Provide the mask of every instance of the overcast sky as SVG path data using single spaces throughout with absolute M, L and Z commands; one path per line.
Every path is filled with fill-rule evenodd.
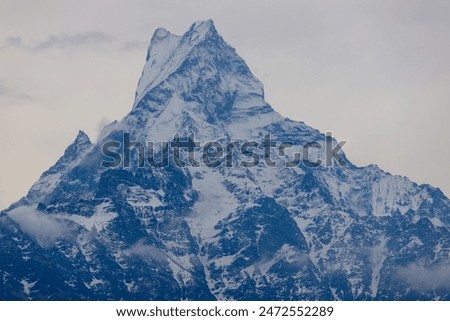
M 243 1 L 137 1 L 85 1 L 40 1 L 0 0 L 0 208 L 5 207 L 25 194 L 33 182 L 60 157 L 80 129 L 85 130 L 94 142 L 100 126 L 127 114 L 131 109 L 135 90 L 145 59 L 147 45 L 155 28 L 164 27 L 176 34 L 183 34 L 195 20 L 213 19 L 219 32 L 247 62 L 252 71 L 264 83 L 267 101 L 284 116 L 303 121 L 323 132 L 332 131 L 338 140 L 347 140 L 344 150 L 356 165 L 376 164 L 393 174 L 404 175 L 419 183 L 430 183 L 450 195 L 450 134 L 448 128 L 450 109 L 450 1 L 379 1 Z

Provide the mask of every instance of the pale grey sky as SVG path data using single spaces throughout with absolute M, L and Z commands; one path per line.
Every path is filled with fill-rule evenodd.
M 283 115 L 306 123 L 323 131 L 332 131 L 338 140 L 348 140 L 344 150 L 356 165 L 376 164 L 394 174 L 404 175 L 419 183 L 431 183 L 450 195 L 450 134 L 448 128 L 450 102 L 450 1 L 379 0 L 367 1 L 263 1 L 259 0 L 219 1 L 148 1 L 130 0 L 94 1 L 90 0 L 64 1 L 0 0 L 0 145 L 2 151 L 0 161 L 0 208 L 5 207 L 25 194 L 39 175 L 56 161 L 76 136 L 78 129 L 85 130 L 94 141 L 100 127 L 110 121 L 121 118 L 131 109 L 135 90 L 145 59 L 147 44 L 155 28 L 164 27 L 180 35 L 196 20 L 213 19 L 219 32 L 238 52 L 265 86 L 266 100 Z

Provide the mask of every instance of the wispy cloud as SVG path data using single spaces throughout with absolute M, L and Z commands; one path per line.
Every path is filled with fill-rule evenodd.
M 8 100 L 10 102 L 17 101 L 30 100 L 31 98 L 30 96 L 26 94 L 13 89 L 7 86 L 0 80 L 0 99 L 4 100 Z
M 125 254 L 129 256 L 136 256 L 146 261 L 164 262 L 167 261 L 167 255 L 165 254 L 159 249 L 151 245 L 143 243 L 145 242 L 141 240 L 140 240 L 125 251 Z
M 55 242 L 62 240 L 73 240 L 75 236 L 76 228 L 74 225 L 70 224 L 70 222 L 55 218 L 50 215 L 41 213 L 30 207 L 19 207 L 9 212 L 8 215 L 11 219 L 19 225 L 20 229 L 38 242 L 41 247 L 49 247 L 54 246 Z
M 111 47 L 121 52 L 145 51 L 148 45 L 148 43 L 144 41 L 128 41 L 121 41 L 106 33 L 98 31 L 90 31 L 92 32 L 77 33 L 71 34 L 67 33 L 57 34 L 52 34 L 41 40 L 25 39 L 20 36 L 12 36 L 5 38 L 0 46 L 0 52 L 2 51 L 14 49 L 35 53 L 47 52 L 53 50 L 66 50 L 87 49 Z
M 449 262 L 445 262 L 426 267 L 416 263 L 413 263 L 406 266 L 398 269 L 398 277 L 402 280 L 406 282 L 413 288 L 419 290 L 427 290 L 446 289 L 450 288 L 450 267 Z
M 108 44 L 112 43 L 114 39 L 112 36 L 103 32 L 96 31 L 68 34 L 65 33 L 61 34 L 53 34 L 42 40 L 35 41 L 33 40 L 27 41 L 19 36 L 13 36 L 5 38 L 2 49 L 7 49 L 14 48 L 34 52 L 39 52 L 54 49 L 71 49 L 81 47 L 89 47 Z
M 148 44 L 147 42 L 141 41 L 125 41 L 119 48 L 119 50 L 124 51 L 137 51 L 141 52 L 147 48 Z

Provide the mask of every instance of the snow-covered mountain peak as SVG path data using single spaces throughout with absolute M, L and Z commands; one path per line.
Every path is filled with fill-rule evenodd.
M 174 95 L 186 102 L 196 102 L 204 106 L 209 120 L 220 118 L 229 117 L 231 109 L 244 109 L 268 105 L 264 101 L 264 93 L 262 84 L 251 72 L 243 59 L 237 54 L 235 49 L 226 43 L 216 30 L 212 20 L 195 22 L 183 36 L 177 36 L 162 28 L 157 29 L 152 37 L 147 56 L 147 60 L 137 87 L 134 108 L 139 106 L 145 109 L 153 111 L 162 111 Z
M 197 36 L 199 40 L 203 39 L 205 36 L 210 35 L 217 35 L 217 31 L 215 28 L 213 21 L 210 18 L 209 20 L 199 21 L 194 22 L 190 28 L 187 33 L 191 35 L 191 40 L 193 40 L 197 38 Z
M 80 130 L 74 142 L 75 145 L 86 145 L 84 144 L 90 145 L 91 143 L 91 142 L 88 136 L 84 131 Z
M 173 35 L 167 29 L 163 28 L 157 28 L 154 33 L 155 41 L 166 38 L 171 35 Z
M 179 67 L 181 63 L 185 60 L 190 51 L 207 36 L 219 36 L 211 19 L 206 21 L 198 21 L 194 23 L 184 35 L 180 36 L 172 34 L 166 28 L 160 28 L 156 29 L 152 37 L 147 54 L 146 63 L 143 70 L 141 78 L 139 81 L 136 93 L 135 106 L 143 97 L 143 95 L 156 86 Z

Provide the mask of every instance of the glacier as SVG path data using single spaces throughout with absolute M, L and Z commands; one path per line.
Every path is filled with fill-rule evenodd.
M 102 145 L 110 141 L 119 141 L 125 132 L 134 140 L 162 142 L 171 140 L 176 133 L 185 138 L 192 134 L 201 141 L 259 140 L 269 132 L 276 141 L 290 141 L 296 146 L 327 139 L 325 134 L 301 122 L 282 117 L 265 101 L 263 85 L 251 72 L 246 63 L 218 33 L 212 20 L 195 22 L 185 34 L 177 36 L 162 28 L 156 30 L 151 41 L 131 112 L 122 119 L 105 126 L 94 144 L 82 130 L 55 164 L 43 174 L 24 197 L 0 213 L 0 299 L 5 300 L 450 300 L 450 200 L 438 189 L 426 184 L 418 185 L 405 177 L 392 175 L 374 165 L 357 167 L 341 152 L 348 166 L 321 166 L 269 167 L 262 164 L 254 167 L 180 167 L 171 162 L 166 167 L 135 166 L 116 168 L 102 168 Z

